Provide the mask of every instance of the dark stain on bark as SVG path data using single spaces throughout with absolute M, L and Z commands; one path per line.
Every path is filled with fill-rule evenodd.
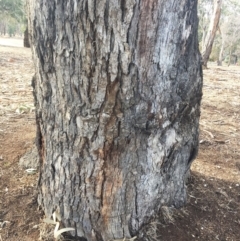
M 150 53 L 151 51 L 152 43 L 150 43 L 154 40 L 148 36 L 148 32 L 154 25 L 151 17 L 154 6 L 154 4 L 156 0 L 142 0 L 141 3 L 141 13 L 139 23 L 139 51 L 140 57 L 146 56 L 146 53 Z M 151 36 L 154 37 L 156 36 Z
M 198 153 L 198 147 L 192 147 L 192 152 L 191 150 L 190 156 L 188 160 L 187 165 L 190 167 L 191 164 L 196 157 Z
M 110 51 L 112 52 L 114 48 L 115 40 L 115 35 L 113 29 L 111 29 L 111 33 L 110 42 Z
M 44 141 L 43 136 L 41 132 L 41 120 L 42 116 L 41 115 L 41 111 L 37 111 L 39 110 L 39 105 L 38 100 L 36 94 L 36 77 L 35 74 L 32 78 L 32 84 L 31 82 L 33 89 L 33 93 L 35 109 L 36 125 L 36 145 L 38 150 L 41 167 L 43 165 L 44 159 L 44 149 L 45 149 L 44 145 Z
M 106 0 L 105 8 L 104 13 L 104 25 L 106 29 L 106 32 L 108 32 L 108 25 L 109 11 L 109 1 L 111 0 Z
M 125 7 L 126 9 L 125 4 L 126 4 L 125 1 L 127 0 L 121 0 L 120 2 L 122 14 L 122 22 L 124 22 L 125 12 L 126 10 Z

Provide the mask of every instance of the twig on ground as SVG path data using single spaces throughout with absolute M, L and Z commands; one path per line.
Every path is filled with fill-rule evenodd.
M 214 136 L 211 132 L 204 129 L 202 130 L 207 133 L 208 133 L 211 138 L 214 139 Z

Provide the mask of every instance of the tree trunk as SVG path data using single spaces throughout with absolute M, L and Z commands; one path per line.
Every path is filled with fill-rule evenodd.
M 228 67 L 229 67 L 231 63 L 232 53 L 232 44 L 230 44 L 229 50 L 229 54 Z
M 204 41 L 206 37 L 206 28 L 207 30 L 206 25 L 203 29 L 202 27 L 202 40 L 201 49 L 204 49 L 205 44 L 204 46 L 205 42 L 206 41 Z
M 207 36 L 205 37 L 202 52 L 202 63 L 204 67 L 207 67 L 207 63 L 209 59 L 211 53 L 214 40 L 218 27 L 221 14 L 221 10 L 222 0 L 214 0 L 214 8 L 212 16 L 208 30 Z
M 223 53 L 225 45 L 225 43 L 222 33 L 221 36 L 222 34 L 221 39 L 222 39 L 221 44 L 221 48 L 219 53 L 218 62 L 218 66 L 222 66 L 223 57 Z
M 197 27 L 197 1 L 187 0 L 137 0 L 119 1 L 107 0 L 59 1 L 37 0 L 31 2 L 32 49 L 34 53 L 36 66 L 36 77 L 33 81 L 38 131 L 38 145 L 41 162 L 38 202 L 44 209 L 46 215 L 50 217 L 55 210 L 60 214 L 64 226 L 73 227 L 77 230 L 71 234 L 83 237 L 90 241 L 128 238 L 137 234 L 141 227 L 155 215 L 162 205 L 181 207 L 186 201 L 185 175 L 197 153 L 198 147 L 198 131 L 202 82 L 201 56 L 198 50 Z
M 6 33 L 6 26 L 4 26 L 4 31 L 3 32 L 5 37 Z
M 24 47 L 29 48 L 30 48 L 29 36 L 28 31 L 28 26 L 24 32 Z

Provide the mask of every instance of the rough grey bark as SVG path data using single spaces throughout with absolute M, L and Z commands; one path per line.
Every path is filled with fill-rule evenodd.
M 208 30 L 207 34 L 203 41 L 204 41 L 202 47 L 202 63 L 204 67 L 207 67 L 207 63 L 209 59 L 212 49 L 213 44 L 218 27 L 221 14 L 221 10 L 222 0 L 214 0 L 214 7 L 211 19 Z
M 197 1 L 187 0 L 130 0 L 126 1 L 104 0 L 60 1 L 37 0 L 30 3 L 31 14 L 32 44 L 36 66 L 36 77 L 33 82 L 36 105 L 36 114 L 38 129 L 38 145 L 41 162 L 38 200 L 48 217 L 56 210 L 60 214 L 64 226 L 75 227 L 76 231 L 73 235 L 84 237 L 89 241 L 117 239 L 136 235 L 141 227 L 164 205 L 180 207 L 185 204 L 186 196 L 185 176 L 198 150 L 198 130 L 202 82 L 201 58 L 198 50 L 197 27 Z

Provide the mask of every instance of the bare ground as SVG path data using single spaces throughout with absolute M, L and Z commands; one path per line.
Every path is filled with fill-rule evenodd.
M 212 65 L 209 69 L 204 71 L 204 92 L 202 104 L 201 130 L 199 155 L 192 167 L 192 175 L 189 185 L 188 205 L 179 211 L 163 207 L 160 217 L 144 229 L 152 240 L 167 241 L 192 241 L 196 240 L 207 241 L 219 240 L 224 241 L 235 241 L 240 240 L 240 155 L 239 147 L 240 141 L 240 67 L 217 67 Z M 43 240 L 53 240 L 53 237 L 43 238 L 43 230 L 42 213 L 37 207 L 36 196 L 37 174 L 29 175 L 19 167 L 18 162 L 20 157 L 33 146 L 35 135 L 35 128 L 31 82 L 33 71 L 33 65 L 31 61 L 31 53 L 29 49 L 0 46 L 0 241 L 33 241 L 38 240 L 41 234 Z

